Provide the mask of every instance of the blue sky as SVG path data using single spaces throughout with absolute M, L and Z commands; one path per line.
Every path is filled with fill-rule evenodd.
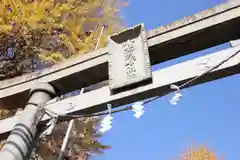
M 188 148 L 189 142 L 192 141 L 196 144 L 205 144 L 211 149 L 216 151 L 219 156 L 223 156 L 225 160 L 240 160 L 239 148 L 240 140 L 240 131 L 239 127 L 240 117 L 240 107 L 238 102 L 240 86 L 239 75 L 230 77 L 207 83 L 186 89 L 182 92 L 183 98 L 177 107 L 173 107 L 168 103 L 172 95 L 165 96 L 147 105 L 145 114 L 139 119 L 134 118 L 132 111 L 125 112 L 114 115 L 113 127 L 110 131 L 106 133 L 102 139 L 103 143 L 111 145 L 113 148 L 107 151 L 104 155 L 97 156 L 93 159 L 100 160 L 170 160 L 175 159 Z M 162 25 L 167 24 L 184 17 L 214 6 L 225 1 L 221 0 L 169 0 L 165 1 L 157 0 L 131 0 L 130 5 L 122 11 L 129 26 L 141 23 L 144 23 L 148 29 L 156 28 Z M 228 47 L 228 43 L 220 46 L 202 51 L 189 56 L 180 58 L 181 61 L 217 51 L 218 50 Z M 159 68 L 168 66 L 176 63 L 176 59 L 154 67 L 154 70 Z

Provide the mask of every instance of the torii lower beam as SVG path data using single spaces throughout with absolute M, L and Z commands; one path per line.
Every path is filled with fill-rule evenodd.
M 143 86 L 127 91 L 117 94 L 111 96 L 110 93 L 109 87 L 107 86 L 73 97 L 60 101 L 46 105 L 47 109 L 60 114 L 79 114 L 99 112 L 107 109 L 106 104 L 111 103 L 115 107 L 152 97 L 154 96 L 161 95 L 167 91 L 169 91 L 169 86 L 172 84 L 181 84 L 192 78 L 201 74 L 204 72 L 198 64 L 203 60 L 208 59 L 213 67 L 233 54 L 240 50 L 240 45 L 235 47 L 227 49 L 211 54 L 191 60 L 178 64 L 153 72 L 153 80 L 152 84 L 147 85 Z M 207 75 L 196 81 L 187 87 L 200 84 L 206 82 L 229 76 L 240 73 L 240 53 Z M 0 121 L 0 134 L 6 133 L 12 130 L 20 113 L 16 116 Z M 49 116 L 45 115 L 42 120 L 44 121 L 50 118 Z

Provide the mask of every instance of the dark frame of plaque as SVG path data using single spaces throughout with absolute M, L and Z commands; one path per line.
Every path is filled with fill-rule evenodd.
M 109 37 L 108 46 L 108 52 L 109 58 L 108 62 L 109 76 L 109 87 L 112 94 L 118 93 L 124 91 L 148 84 L 152 82 L 152 71 L 150 61 L 147 40 L 145 26 L 141 24 L 120 33 L 116 34 Z

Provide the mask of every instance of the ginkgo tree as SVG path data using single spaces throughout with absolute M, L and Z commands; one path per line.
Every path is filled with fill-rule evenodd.
M 71 134 L 70 141 L 67 152 L 65 154 L 68 159 L 88 159 L 83 157 L 89 157 L 91 153 L 95 153 L 101 154 L 106 149 L 112 148 L 110 146 L 101 144 L 98 140 L 102 135 L 97 129 L 98 128 L 98 124 L 101 119 L 97 118 L 93 118 L 89 117 L 91 118 L 87 118 L 76 120 Z M 60 151 L 60 148 L 62 144 L 64 136 L 68 126 L 68 122 L 62 122 L 55 128 L 54 129 L 52 134 L 51 135 L 44 138 L 39 141 L 35 151 L 34 153 L 38 155 L 43 159 L 54 160 Z
M 119 8 L 126 4 L 117 0 L 2 0 L 0 3 L 0 59 L 3 61 L 0 66 L 0 78 L 3 79 L 12 77 L 24 73 L 27 69 L 31 71 L 40 68 L 35 64 L 39 61 L 52 64 L 64 61 L 66 59 L 85 54 L 95 49 L 99 37 L 103 27 L 104 29 L 99 46 L 102 47 L 106 44 L 108 36 L 123 29 L 121 17 L 119 14 Z
M 66 59 L 75 58 L 84 54 L 86 54 L 95 49 L 99 40 L 99 48 L 104 47 L 107 43 L 108 36 L 116 32 L 121 31 L 124 27 L 122 19 L 119 13 L 121 7 L 125 6 L 126 2 L 118 0 L 1 0 L 0 3 L 0 80 L 11 78 L 18 76 L 27 72 L 32 72 L 51 65 L 65 61 Z M 89 153 L 89 150 L 104 149 L 104 146 L 96 140 L 92 140 L 89 136 L 83 136 L 82 139 L 78 136 L 74 134 L 73 139 L 81 140 L 85 142 L 85 148 Z M 62 139 L 56 139 L 53 133 L 53 137 L 49 137 L 40 147 L 50 143 L 54 149 L 55 148 L 54 144 L 60 145 Z M 3 119 L 14 115 L 15 111 L 10 111 L 6 109 L 0 109 L 0 118 Z M 79 127 L 75 128 L 74 132 L 81 134 L 86 132 L 78 130 L 86 123 L 81 121 Z M 78 143 L 75 141 L 79 148 L 84 148 L 83 144 Z M 66 124 L 60 124 L 61 128 L 66 128 Z M 94 135 L 95 131 L 91 130 L 88 134 Z M 0 106 L 0 108 L 9 108 L 6 106 Z M 87 122 L 88 124 L 92 124 L 93 120 Z M 42 152 L 38 151 L 39 154 L 43 156 Z M 0 145 L 4 144 L 3 140 Z M 50 153 L 49 151 L 45 153 Z
M 188 153 L 183 153 L 180 158 L 180 160 L 219 160 L 221 159 L 217 158 L 216 153 L 212 151 L 210 151 L 206 146 L 200 145 L 202 146 L 198 146 L 193 148 L 192 147 L 186 152 Z

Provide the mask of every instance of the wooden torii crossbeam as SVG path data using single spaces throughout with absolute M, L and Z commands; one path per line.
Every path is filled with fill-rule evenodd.
M 150 57 L 152 65 L 162 62 L 194 52 L 226 42 L 236 39 L 240 37 L 240 32 L 239 28 L 240 24 L 240 1 L 230 1 L 219 5 L 211 9 L 206 10 L 189 17 L 186 17 L 169 25 L 158 28 L 148 32 L 147 35 Z M 33 73 L 24 75 L 6 80 L 0 82 L 0 103 L 11 108 L 18 108 L 23 107 L 27 100 L 28 96 L 28 92 L 32 85 L 39 81 L 42 82 L 49 82 L 58 88 L 59 88 L 62 94 L 81 88 L 95 84 L 108 79 L 107 64 L 108 59 L 107 52 L 107 47 L 99 50 L 89 53 L 77 59 L 69 60 L 62 64 Z M 14 101 L 18 101 L 18 107 L 13 103 Z

